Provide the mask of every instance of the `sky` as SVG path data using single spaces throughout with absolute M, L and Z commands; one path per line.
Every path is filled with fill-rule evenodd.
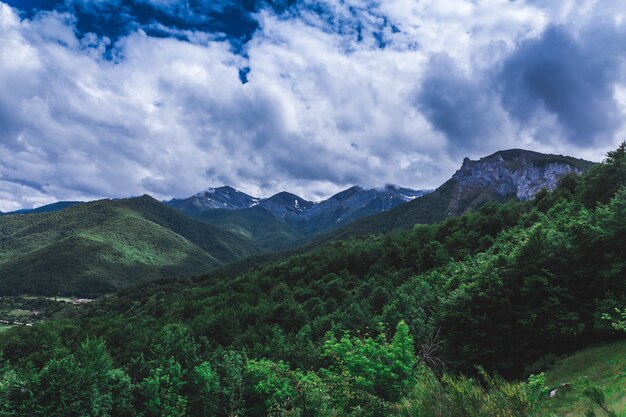
M 520 148 L 579 157 L 597 161 L 626 138 L 626 2 L 610 0 L 312 0 L 242 1 L 220 0 L 4 0 L 0 4 L 0 212 L 38 206 L 60 200 L 88 200 L 149 194 L 159 199 L 188 196 L 210 187 L 229 185 L 259 197 L 287 190 L 316 201 L 355 184 L 370 187 L 391 183 L 416 189 L 435 188 L 450 177 L 466 156 L 475 159 L 502 149 Z

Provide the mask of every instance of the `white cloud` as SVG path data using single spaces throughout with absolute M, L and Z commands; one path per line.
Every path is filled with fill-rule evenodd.
M 30 20 L 22 19 L 8 6 L 0 2 L 0 190 L 0 211 L 65 199 L 89 199 L 150 193 L 159 199 L 192 194 L 211 185 L 229 184 L 259 196 L 286 189 L 310 198 L 322 197 L 352 184 L 375 185 L 390 183 L 431 189 L 452 175 L 466 151 L 474 157 L 507 147 L 529 145 L 536 149 L 598 157 L 608 149 L 558 149 L 565 142 L 557 137 L 536 137 L 550 130 L 523 126 L 508 116 L 498 98 L 492 75 L 523 40 L 539 37 L 549 22 L 582 19 L 570 9 L 499 0 L 450 2 L 391 0 L 364 7 L 362 2 L 322 2 L 325 14 L 309 12 L 306 4 L 289 16 L 278 16 L 266 11 L 258 13 L 260 27 L 245 48 L 247 59 L 232 52 L 229 45 L 206 33 L 185 31 L 188 41 L 148 36 L 139 30 L 113 44 L 114 61 L 102 57 L 111 40 L 91 34 L 77 35 L 73 15 L 45 12 Z M 495 114 L 498 119 L 470 151 L 458 145 L 416 105 L 416 95 L 432 77 L 434 55 L 445 52 L 455 69 L 454 81 L 482 100 L 485 124 Z M 555 126 L 554 116 L 546 114 L 534 123 Z M 241 85 L 238 70 L 249 66 L 248 83 Z

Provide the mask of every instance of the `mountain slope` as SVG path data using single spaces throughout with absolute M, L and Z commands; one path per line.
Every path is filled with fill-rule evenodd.
M 213 210 L 208 210 L 194 217 L 199 220 L 218 227 L 236 234 L 240 234 L 253 241 L 259 248 L 274 250 L 280 249 L 288 246 L 303 239 L 301 235 L 294 231 L 292 227 L 276 218 L 277 217 L 264 207 L 257 206 L 246 209 L 238 210 L 217 209 Z
M 309 211 L 315 204 L 314 202 L 308 201 L 297 195 L 284 191 L 262 200 L 259 203 L 260 206 L 265 208 L 275 215 L 279 219 L 289 224 L 297 223 L 299 219 Z
M 0 221 L 0 293 L 71 294 L 96 295 L 149 279 L 195 274 L 257 252 L 258 248 L 248 239 L 192 219 L 148 196 L 115 201 L 105 200 L 87 203 L 52 213 L 1 216 Z
M 490 201 L 504 201 L 511 199 L 523 201 L 531 198 L 543 189 L 553 190 L 562 176 L 571 173 L 580 174 L 592 166 L 592 162 L 565 156 L 547 154 L 517 149 L 500 151 L 475 161 L 465 158 L 461 167 L 451 178 L 433 192 L 385 212 L 362 219 L 336 231 L 320 237 L 321 241 L 337 240 L 353 236 L 361 236 L 373 233 L 386 233 L 390 231 L 408 229 L 419 223 L 426 224 L 438 222 L 452 216 L 457 216 L 481 206 Z
M 365 189 L 355 186 L 339 193 L 315 205 L 306 213 L 304 225 L 302 232 L 313 235 L 343 226 L 361 218 L 388 211 L 398 206 L 427 194 L 430 190 L 413 190 L 392 185 L 388 185 L 380 189 Z
M 295 232 L 309 238 L 320 233 L 340 227 L 363 217 L 387 211 L 408 201 L 412 200 L 429 192 L 428 190 L 413 190 L 392 185 L 388 185 L 380 189 L 365 189 L 358 186 L 354 186 L 319 202 L 308 201 L 294 194 L 282 192 L 259 202 L 260 206 L 266 208 L 279 219 L 292 227 Z
M 191 216 L 195 216 L 212 209 L 242 209 L 251 207 L 257 204 L 259 199 L 248 195 L 240 191 L 228 186 L 222 186 L 224 187 L 212 188 L 185 199 L 172 199 L 166 203 L 171 206 L 186 213 Z

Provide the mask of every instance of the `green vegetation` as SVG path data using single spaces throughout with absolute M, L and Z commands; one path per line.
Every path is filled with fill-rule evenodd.
M 0 323 L 8 325 L 30 325 L 47 319 L 53 316 L 69 313 L 83 307 L 76 303 L 72 303 L 71 301 L 57 300 L 50 298 L 40 297 L 1 296 L 0 299 Z
M 87 338 L 70 352 L 66 349 L 52 353 L 50 358 L 38 369 L 29 366 L 17 369 L 6 363 L 0 371 L 0 411 L 5 416 L 166 416 L 171 417 L 224 415 L 349 416 L 395 416 L 416 415 L 475 416 L 496 415 L 521 417 L 533 415 L 545 387 L 532 380 L 528 383 L 510 383 L 481 373 L 481 380 L 447 374 L 437 375 L 415 355 L 413 340 L 405 323 L 400 321 L 392 338 L 388 340 L 384 335 L 363 338 L 346 333 L 339 339 L 328 336 L 320 352 L 327 365 L 316 370 L 292 369 L 287 362 L 248 358 L 244 353 L 221 349 L 207 353 L 206 345 L 193 339 L 184 326 L 168 324 L 157 334 L 149 354 L 133 365 L 139 372 L 136 378 L 130 378 L 124 370 L 116 367 L 102 340 Z
M 618 317 L 614 319 L 613 316 L 607 313 L 604 314 L 603 317 L 604 318 L 612 321 L 612 324 L 615 329 L 620 330 L 626 331 L 626 309 L 620 310 L 619 308 L 615 308 L 615 316 Z
M 287 247 L 294 244 L 303 238 L 291 227 L 285 223 L 277 219 L 269 210 L 258 206 L 247 209 L 238 210 L 216 209 L 209 210 L 195 216 L 196 219 L 213 225 L 236 234 L 239 234 L 253 241 L 258 246 L 264 249 L 275 250 Z
M 258 248 L 248 239 L 194 220 L 147 196 L 117 201 L 105 200 L 73 206 L 61 211 L 50 213 L 1 216 L 0 224 L 0 294 L 84 295 L 89 296 L 103 294 L 131 284 L 157 278 L 196 274 L 225 263 L 258 252 Z
M 572 366 L 563 361 L 552 373 L 540 374 L 554 357 L 624 336 L 603 317 L 626 305 L 626 179 L 619 173 L 626 162 L 626 143 L 581 177 L 566 176 L 554 192 L 541 192 L 533 202 L 488 203 L 476 211 L 432 225 L 418 225 L 404 232 L 336 242 L 308 253 L 290 257 L 234 277 L 216 273 L 192 279 L 150 281 L 127 289 L 46 322 L 3 332 L 0 347 L 4 359 L 0 371 L 0 411 L 6 416 L 305 416 L 539 416 L 559 405 L 548 398 L 548 389 L 562 382 L 557 371 Z M 622 382 L 621 366 L 603 370 L 617 354 L 595 353 L 601 364 L 586 358 L 587 376 L 577 393 L 592 401 L 583 405 L 585 415 L 610 415 L 621 407 L 610 384 Z M 617 376 L 605 376 L 617 369 Z
M 521 157 L 527 158 L 529 160 L 536 166 L 544 166 L 551 163 L 558 162 L 568 164 L 582 171 L 589 169 L 594 164 L 589 161 L 562 155 L 548 154 L 519 149 L 512 149 L 508 150 L 500 151 L 498 153 L 507 162 L 516 160 Z
M 613 410 L 620 416 L 626 413 L 626 341 L 621 341 L 598 347 L 586 349 L 560 361 L 546 373 L 546 384 L 553 389 L 557 389 L 554 397 L 544 401 L 542 410 L 547 415 L 583 417 L 590 407 L 599 417 L 603 415 L 602 411 L 595 402 L 585 394 L 585 390 L 595 386 L 600 389 L 606 399 L 607 407 Z

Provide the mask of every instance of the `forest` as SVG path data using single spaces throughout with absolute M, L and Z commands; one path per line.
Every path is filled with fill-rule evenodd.
M 312 251 L 257 267 L 237 276 L 214 273 L 186 279 L 163 279 L 130 287 L 88 305 L 63 309 L 45 322 L 4 332 L 0 338 L 0 416 L 388 416 L 544 416 L 549 389 L 543 373 L 557 357 L 586 347 L 623 339 L 626 297 L 626 142 L 580 176 L 564 175 L 555 191 L 541 191 L 531 202 L 490 202 L 475 211 L 431 225 L 418 224 L 406 231 L 333 242 Z M 577 387 L 592 403 L 585 416 L 618 415 L 606 402 L 603 391 L 589 379 Z

